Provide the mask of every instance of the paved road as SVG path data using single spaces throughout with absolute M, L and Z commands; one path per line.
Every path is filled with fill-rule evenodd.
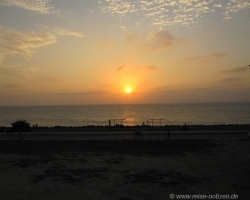
M 88 132 L 90 133 L 82 132 L 51 132 L 47 131 L 45 132 L 38 132 L 22 134 L 22 139 L 25 140 L 113 140 L 134 139 L 134 133 L 132 132 Z M 248 139 L 247 131 L 177 131 L 175 132 L 171 132 L 170 139 Z M 165 132 L 153 132 L 145 131 L 143 139 L 151 139 L 156 140 L 161 139 L 161 140 L 169 138 L 163 134 Z M 15 134 L 10 134 L 0 133 L 0 140 L 19 140 L 19 134 L 13 133 Z

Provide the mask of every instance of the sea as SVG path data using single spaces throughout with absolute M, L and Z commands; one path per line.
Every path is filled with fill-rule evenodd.
M 89 125 L 100 126 L 120 124 L 127 126 L 132 126 L 146 124 L 157 126 L 172 125 L 181 125 L 185 124 L 190 125 L 217 125 L 240 124 L 250 124 L 250 102 L 244 103 L 186 103 L 152 104 L 127 104 L 105 105 L 77 105 L 29 106 L 4 106 L 0 107 L 0 126 L 11 126 L 11 123 L 17 120 L 25 120 L 32 125 L 51 127 L 58 126 L 85 126 Z

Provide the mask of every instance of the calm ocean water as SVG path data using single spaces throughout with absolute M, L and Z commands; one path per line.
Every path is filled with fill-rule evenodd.
M 141 104 L 119 105 L 96 105 L 52 106 L 34 106 L 0 107 L 0 126 L 10 126 L 10 123 L 18 119 L 24 119 L 32 125 L 37 123 L 40 126 L 72 126 L 95 125 L 108 125 L 110 119 L 127 119 L 122 123 L 125 125 L 141 125 L 144 121 L 146 124 L 148 119 L 164 119 L 161 123 L 161 125 L 182 125 L 186 123 L 190 125 L 204 124 L 202 125 L 227 124 L 250 124 L 250 103 L 199 103 L 197 104 Z M 153 125 L 160 125 L 160 121 L 155 121 Z M 115 121 L 111 121 L 113 125 Z M 115 122 L 120 124 L 120 121 Z

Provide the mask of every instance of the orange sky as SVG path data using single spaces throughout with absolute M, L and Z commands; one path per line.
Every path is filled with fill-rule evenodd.
M 0 106 L 13 105 L 44 105 L 130 103 L 165 103 L 250 101 L 250 69 L 249 65 L 250 39 L 250 17 L 249 13 L 250 3 L 246 0 L 230 1 L 210 0 L 196 1 L 176 0 L 132 1 L 106 0 L 94 1 L 90 0 L 84 1 L 76 0 L 72 2 L 53 0 L 24 1 L 16 0 L 1 0 L 0 8 Z M 131 92 L 126 94 L 126 88 L 130 88 Z

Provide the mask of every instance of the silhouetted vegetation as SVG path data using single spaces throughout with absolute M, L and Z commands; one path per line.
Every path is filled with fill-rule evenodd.
M 6 127 L 2 126 L 0 128 L 0 132 L 4 132 L 5 128 Z
M 21 140 L 21 134 L 26 132 L 30 132 L 31 130 L 30 125 L 31 124 L 24 120 L 18 120 L 10 124 L 12 125 L 11 132 L 15 132 L 19 133 L 20 137 L 20 142 Z
M 185 123 L 181 128 L 181 130 L 186 131 L 190 130 L 189 129 L 187 125 Z

